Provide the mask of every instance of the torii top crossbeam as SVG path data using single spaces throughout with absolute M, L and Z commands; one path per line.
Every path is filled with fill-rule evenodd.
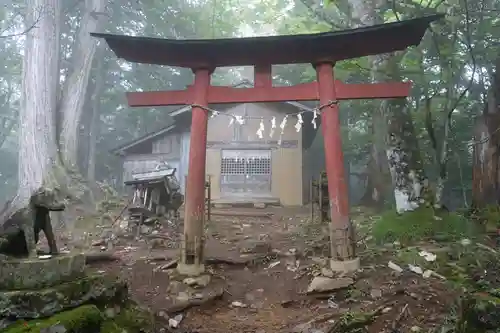
M 331 221 L 330 236 L 332 255 L 332 269 L 338 270 L 340 261 L 342 270 L 357 268 L 350 222 L 340 129 L 337 101 L 342 99 L 377 98 L 399 98 L 409 96 L 410 83 L 390 83 L 347 85 L 334 80 L 333 67 L 336 61 L 402 50 L 410 46 L 418 45 L 431 22 L 440 19 L 444 15 L 434 15 L 416 19 L 349 30 L 316 34 L 285 36 L 208 40 L 178 40 L 99 34 L 91 34 L 105 40 L 118 57 L 133 62 L 191 68 L 195 74 L 194 84 L 185 90 L 177 91 L 140 92 L 127 93 L 129 106 L 161 106 L 185 104 L 192 105 L 192 116 L 189 164 L 186 194 L 183 248 L 178 269 L 196 274 L 203 269 L 203 229 L 207 126 L 207 108 L 210 103 L 268 102 L 306 100 L 319 100 L 321 107 L 321 123 L 324 139 L 325 159 L 330 203 Z M 271 65 L 295 63 L 310 63 L 315 66 L 318 81 L 289 87 L 272 87 Z M 210 86 L 210 75 L 217 66 L 254 66 L 254 88 L 242 89 Z
M 442 17 L 444 15 L 433 15 L 420 18 L 347 30 L 327 32 L 323 33 L 279 36 L 217 39 L 193 40 L 177 40 L 93 33 L 92 36 L 104 38 L 110 47 L 118 57 L 131 62 L 191 68 L 208 67 L 212 68 L 228 66 L 248 66 L 258 64 L 284 64 L 311 63 L 319 60 L 336 62 L 342 60 L 402 50 L 414 45 L 418 45 L 430 23 Z

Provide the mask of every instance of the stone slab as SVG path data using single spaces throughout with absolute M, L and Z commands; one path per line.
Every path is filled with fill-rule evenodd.
M 350 272 L 354 272 L 360 269 L 360 261 L 359 257 L 351 260 L 341 261 L 339 261 L 331 259 L 330 262 L 330 269 L 334 272 L 343 272 L 347 273 Z
M 0 318 L 5 317 L 21 319 L 31 319 L 51 316 L 57 313 L 91 302 L 95 304 L 106 304 L 119 303 L 127 298 L 127 286 L 125 282 L 119 279 L 101 274 L 97 274 L 73 281 L 60 284 L 54 287 L 38 290 L 20 290 L 0 292 Z
M 58 284 L 76 279 L 84 276 L 85 262 L 85 256 L 82 254 L 70 254 L 66 255 L 58 255 L 48 259 L 41 259 L 35 258 L 0 261 L 0 290 L 10 290 L 37 289 L 54 286 Z

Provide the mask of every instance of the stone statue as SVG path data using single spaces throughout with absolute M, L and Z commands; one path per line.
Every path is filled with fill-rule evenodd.
M 51 254 L 57 254 L 58 251 L 50 219 L 50 211 L 64 211 L 65 205 L 58 199 L 57 190 L 41 189 L 32 195 L 27 206 L 22 208 L 7 216 L 5 220 L 0 222 L 0 254 L 17 257 L 36 256 L 36 245 L 39 239 L 39 232 L 43 231 L 47 239 Z

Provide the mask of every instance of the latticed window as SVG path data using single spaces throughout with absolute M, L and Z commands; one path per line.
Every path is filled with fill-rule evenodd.
M 256 193 L 265 194 L 270 192 L 271 176 L 271 154 L 270 150 L 223 150 L 221 162 L 221 192 L 235 194 Z
M 245 157 L 247 156 L 238 158 L 232 157 L 226 157 L 221 159 L 221 175 L 234 175 L 243 174 L 254 175 L 271 174 L 271 157 Z
M 226 158 L 222 158 L 221 163 L 221 174 L 245 174 L 245 160 L 241 158 L 227 157 Z
M 247 174 L 251 175 L 266 174 L 270 174 L 271 172 L 271 159 L 268 157 L 259 157 L 255 158 L 251 158 L 247 160 Z

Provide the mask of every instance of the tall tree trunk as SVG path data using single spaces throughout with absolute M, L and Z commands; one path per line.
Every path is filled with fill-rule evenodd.
M 87 175 L 87 179 L 91 185 L 92 200 L 95 201 L 96 183 L 96 145 L 100 130 L 101 98 L 102 96 L 105 81 L 104 68 L 104 45 L 100 45 L 97 54 L 95 61 L 96 65 L 95 72 L 96 73 L 95 78 L 94 89 L 92 97 L 91 117 L 90 124 L 89 134 Z
M 496 65 L 496 71 L 492 79 L 492 84 L 488 93 L 488 99 L 482 114 L 477 119 L 474 131 L 473 164 L 472 207 L 478 209 L 483 208 L 488 205 L 496 205 L 500 204 L 500 108 L 500 57 Z
M 387 201 L 392 201 L 392 197 L 391 174 L 390 176 L 387 157 L 385 140 L 387 132 L 387 124 L 380 108 L 373 110 L 371 127 L 372 129 L 372 142 L 370 146 L 370 155 L 367 166 L 368 172 L 367 174 L 368 178 L 365 193 L 361 199 L 361 203 L 366 206 L 373 207 L 379 209 L 383 209 Z
M 423 167 L 411 116 L 404 100 L 399 99 L 383 100 L 380 110 L 374 113 L 372 124 L 375 139 L 372 148 L 372 156 L 370 169 L 371 173 L 368 183 L 371 187 L 367 189 L 367 195 L 380 206 L 387 199 L 383 196 L 387 191 L 386 182 L 387 176 L 386 165 L 388 165 L 392 182 L 397 211 L 402 212 L 416 209 L 420 205 L 421 193 L 426 181 L 423 172 Z M 398 65 L 401 57 L 395 53 L 370 56 L 370 64 L 372 71 L 372 79 L 379 81 L 400 79 Z M 353 18 L 363 25 L 371 25 L 382 22 L 376 9 L 382 4 L 377 1 L 349 0 L 353 10 Z M 385 149 L 386 155 L 385 159 L 380 152 Z
M 97 40 L 89 35 L 92 32 L 98 31 L 102 25 L 106 16 L 104 13 L 107 1 L 105 0 L 85 0 L 85 8 L 73 52 L 74 56 L 72 64 L 72 71 L 65 84 L 60 105 L 60 114 L 63 116 L 61 128 L 60 143 L 62 156 L 65 167 L 71 169 L 72 171 L 77 170 L 78 156 L 79 130 L 79 126 L 87 89 L 92 64 L 97 45 Z
M 57 99 L 59 86 L 60 26 L 61 4 L 59 0 L 28 0 L 27 5 L 26 26 L 31 26 L 36 22 L 36 27 L 27 32 L 24 52 L 21 103 L 19 119 L 19 185 L 18 198 L 23 205 L 34 191 L 55 179 L 55 171 L 59 163 L 57 150 L 55 118 L 57 106 Z
M 383 102 L 385 113 L 389 115 L 389 126 L 387 155 L 394 188 L 394 193 L 396 204 L 396 209 L 400 213 L 417 209 L 421 204 L 423 191 L 427 186 L 427 181 L 424 174 L 423 166 L 417 139 L 415 135 L 412 118 L 405 101 L 399 100 L 391 100 Z
M 372 143 L 370 149 L 370 157 L 368 163 L 368 179 L 365 193 L 360 201 L 363 205 L 375 207 L 379 209 L 383 208 L 386 201 L 389 200 L 392 190 L 386 151 L 386 147 L 385 140 L 387 132 L 386 120 L 381 108 L 375 108 L 372 113 L 372 121 L 371 125 L 372 131 Z M 378 24 L 382 21 L 377 12 L 377 8 L 379 5 L 376 0 L 367 1 L 365 0 L 349 0 L 352 10 L 352 17 L 357 24 L 354 26 L 368 26 Z M 379 55 L 369 57 L 370 68 L 372 69 L 371 78 L 373 82 L 381 75 L 377 74 L 380 70 L 379 66 L 384 63 L 380 59 Z

